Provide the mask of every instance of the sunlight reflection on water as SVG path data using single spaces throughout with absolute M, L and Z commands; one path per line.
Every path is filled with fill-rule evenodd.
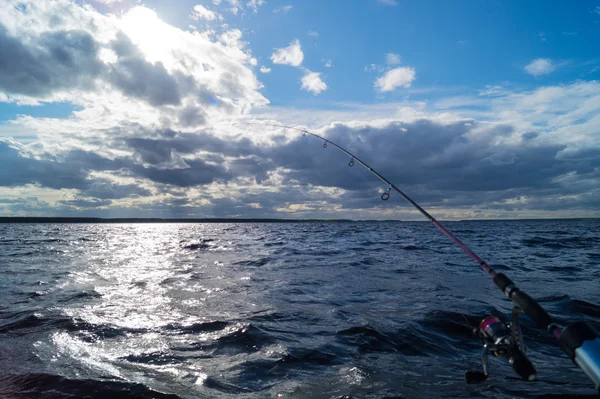
M 493 369 L 497 376 L 481 393 L 463 385 L 463 367 L 475 367 L 479 351 L 460 312 L 474 321 L 484 313 L 510 311 L 510 303 L 489 287 L 489 281 L 457 250 L 429 229 L 430 224 L 404 223 L 382 229 L 378 223 L 312 223 L 302 224 L 186 224 L 61 225 L 56 232 L 42 226 L 23 226 L 20 233 L 27 243 L 11 238 L 8 254 L 24 254 L 2 258 L 8 266 L 0 287 L 17 315 L 29 308 L 34 313 L 25 320 L 28 333 L 6 337 L 4 347 L 21 345 L 32 350 L 38 363 L 24 363 L 24 367 L 75 379 L 140 383 L 149 388 L 185 397 L 266 396 L 327 398 L 353 394 L 357 397 L 382 397 L 402 394 L 412 398 L 436 396 L 442 386 L 448 397 L 486 397 L 491 391 L 521 398 L 555 390 L 557 386 L 541 381 L 512 391 L 501 383 L 512 375 L 510 368 Z M 579 236 L 579 241 L 564 235 L 540 239 L 539 224 L 463 223 L 463 235 L 482 256 L 510 265 L 508 273 L 534 296 L 548 298 L 544 304 L 554 314 L 595 319 L 596 301 L 600 300 L 593 267 L 573 263 L 595 257 L 600 227 L 574 224 L 559 229 Z M 569 392 L 589 392 L 589 382 L 564 359 L 564 354 L 526 322 L 525 327 L 534 360 L 549 380 L 569 381 Z M 565 246 L 555 247 L 554 240 L 569 240 L 578 243 L 577 253 Z M 589 302 L 557 294 L 569 292 Z M 60 241 L 48 240 L 47 235 L 60 235 Z M 470 232 L 486 230 L 486 238 Z M 523 262 L 534 253 L 544 255 Z M 545 284 L 530 284 L 539 277 Z M 34 245 L 32 237 L 45 237 Z M 555 268 L 561 261 L 569 268 Z

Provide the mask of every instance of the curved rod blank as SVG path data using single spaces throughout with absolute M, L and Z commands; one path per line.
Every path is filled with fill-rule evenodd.
M 392 188 L 398 193 L 408 202 L 412 205 L 423 215 L 429 220 L 445 235 L 449 238 L 469 256 L 479 264 L 481 268 L 493 278 L 497 273 L 484 261 L 475 253 L 471 250 L 432 216 L 408 196 L 387 179 L 374 169 L 355 155 L 337 144 L 317 134 L 311 132 L 305 129 L 284 125 L 264 123 L 253 123 L 251 122 L 246 125 L 257 125 L 291 129 L 301 132 L 305 135 L 309 135 L 324 141 L 324 148 L 328 143 L 352 158 L 349 164 L 353 164 L 352 160 L 356 161 L 388 186 L 388 191 L 381 196 L 385 200 L 389 199 L 389 193 Z
M 356 161 L 388 186 L 387 191 L 383 193 L 382 197 L 383 201 L 389 199 L 389 194 L 392 189 L 399 194 L 419 211 L 423 215 L 432 222 L 435 227 L 445 235 L 459 247 L 481 267 L 493 280 L 496 286 L 508 296 L 513 302 L 517 306 L 534 321 L 537 326 L 542 329 L 546 329 L 551 335 L 558 339 L 562 330 L 557 324 L 553 323 L 551 318 L 541 306 L 533 299 L 516 287 L 512 281 L 502 273 L 498 273 L 432 216 L 408 196 L 378 172 L 352 153 L 339 145 L 319 135 L 302 128 L 280 124 L 247 122 L 246 125 L 254 125 L 275 127 L 294 130 L 317 138 L 323 141 L 323 147 L 326 149 L 328 144 L 332 145 L 345 154 L 351 157 L 350 166 Z

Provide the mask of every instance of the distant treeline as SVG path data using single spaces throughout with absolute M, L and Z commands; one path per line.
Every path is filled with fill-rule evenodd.
M 98 223 L 96 224 L 105 223 L 296 223 L 319 222 L 345 223 L 352 222 L 368 222 L 345 219 L 260 219 L 215 218 L 183 219 L 145 218 L 92 218 L 70 217 L 0 217 L 0 223 Z M 398 220 L 377 221 L 380 222 L 398 222 Z

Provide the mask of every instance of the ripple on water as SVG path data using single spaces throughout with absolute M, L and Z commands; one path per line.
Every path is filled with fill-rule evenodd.
M 471 327 L 490 314 L 509 320 L 511 305 L 472 261 L 426 223 L 351 223 L 278 224 L 34 225 L 0 225 L 0 299 L 0 397 L 135 397 L 139 398 L 256 397 L 330 398 L 437 397 L 534 397 L 543 394 L 587 394 L 593 388 L 583 373 L 571 366 L 551 337 L 536 329 L 527 317 L 522 317 L 525 337 L 541 377 L 535 385 L 512 380 L 511 368 L 495 362 L 491 381 L 474 389 L 463 384 L 464 369 L 479 367 L 479 343 L 471 336 Z M 452 222 L 446 226 L 500 271 L 506 272 L 518 286 L 537 298 L 561 325 L 578 319 L 600 324 L 600 294 L 597 269 L 600 221 L 505 221 L 501 222 Z

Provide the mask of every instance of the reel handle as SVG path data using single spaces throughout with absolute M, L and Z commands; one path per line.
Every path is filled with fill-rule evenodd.
M 531 381 L 535 380 L 536 376 L 536 370 L 531 362 L 523 353 L 520 349 L 514 348 L 509 359 L 509 362 L 516 373 L 525 381 Z
M 466 371 L 465 374 L 466 383 L 469 384 L 475 384 L 480 383 L 486 381 L 488 377 L 485 373 L 477 371 Z

